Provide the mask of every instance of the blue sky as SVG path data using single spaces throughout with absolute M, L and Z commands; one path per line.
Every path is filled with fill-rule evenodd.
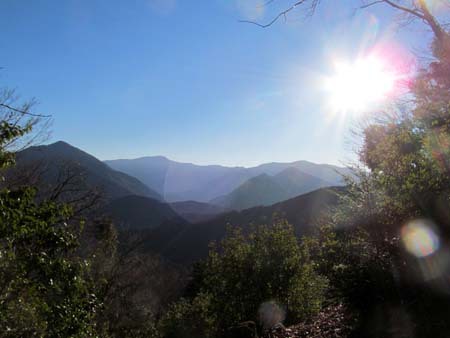
M 291 161 L 300 159 L 338 164 L 352 158 L 352 147 L 348 141 L 348 130 L 352 119 L 333 121 L 324 105 L 325 96 L 321 87 L 321 79 L 331 71 L 332 56 L 349 57 L 381 40 L 395 40 L 416 48 L 425 43 L 416 39 L 418 30 L 411 28 L 398 33 L 393 23 L 391 12 L 376 8 L 355 14 L 349 1 L 326 0 L 313 18 L 305 20 L 296 12 L 267 29 L 241 23 L 237 19 L 256 19 L 265 23 L 278 11 L 277 4 L 265 9 L 258 6 L 259 0 L 135 0 L 123 1 L 101 0 L 1 0 L 0 5 L 0 67 L 0 85 L 16 88 L 24 99 L 34 97 L 40 102 L 35 111 L 53 114 L 52 141 L 64 140 L 102 159 L 129 158 L 152 155 L 164 155 L 175 160 L 206 164 L 243 165 L 248 166 L 271 161 Z M 347 2 L 349 6 L 336 6 Z

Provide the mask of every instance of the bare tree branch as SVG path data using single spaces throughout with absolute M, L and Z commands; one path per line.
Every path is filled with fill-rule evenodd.
M 275 1 L 276 0 L 269 0 L 267 1 L 261 5 L 258 6 L 258 8 L 263 8 L 269 5 Z
M 402 6 L 390 0 L 383 0 L 380 2 L 384 3 L 383 2 L 387 4 L 392 7 L 397 9 L 415 16 L 421 19 L 425 19 L 424 15 L 418 11 L 415 10 L 404 6 Z
M 0 120 L 5 122 L 15 127 L 28 128 L 32 129 L 32 132 L 17 138 L 14 138 L 2 146 L 9 151 L 16 152 L 33 145 L 40 144 L 48 139 L 50 132 L 50 128 L 52 121 L 51 117 L 48 115 L 35 114 L 31 112 L 32 107 L 37 103 L 34 99 L 20 103 L 20 98 L 16 93 L 14 89 L 0 88 Z
M 442 28 L 445 23 L 441 24 L 430 12 L 426 3 L 425 0 L 418 0 L 415 2 L 411 2 L 411 6 L 403 5 L 401 1 L 387 0 L 376 0 L 372 1 L 361 1 L 362 3 L 358 9 L 365 9 L 377 5 L 386 5 L 391 7 L 400 12 L 421 20 L 431 28 L 437 40 L 442 42 L 447 36 L 446 31 Z M 262 28 L 266 28 L 272 25 L 282 17 L 286 19 L 287 14 L 300 6 L 309 4 L 309 8 L 307 10 L 307 16 L 313 15 L 321 0 L 299 0 L 286 9 L 278 13 L 272 20 L 265 24 L 249 20 L 241 20 L 238 22 L 253 24 Z M 263 6 L 273 3 L 276 0 L 267 0 Z
M 380 1 L 375 1 L 361 5 L 358 9 L 365 9 L 370 7 L 384 2 L 383 0 L 378 0 Z
M 3 103 L 0 103 L 0 106 L 11 110 L 15 112 L 17 112 L 24 115 L 28 115 L 30 116 L 44 118 L 50 118 L 51 116 L 52 115 L 48 115 L 36 114 L 28 112 L 28 111 L 15 108 Z
M 244 23 L 248 23 L 256 25 L 263 28 L 266 28 L 272 25 L 282 17 L 286 18 L 286 15 L 297 7 L 309 1 L 307 0 L 300 0 L 293 4 L 292 6 L 285 10 L 281 12 L 276 16 L 269 22 L 266 24 L 262 24 L 255 21 L 247 20 L 239 20 L 239 22 Z M 319 0 L 312 0 L 312 5 L 310 11 L 312 10 L 313 13 L 313 8 L 315 9 Z M 270 3 L 274 1 L 275 0 L 272 0 L 267 3 Z

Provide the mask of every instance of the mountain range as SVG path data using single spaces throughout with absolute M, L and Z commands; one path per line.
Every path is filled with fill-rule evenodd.
M 252 223 L 270 223 L 274 217 L 280 217 L 288 220 L 300 235 L 314 229 L 315 220 L 326 210 L 337 203 L 337 193 L 341 188 L 328 188 L 334 185 L 342 185 L 342 174 L 349 174 L 348 169 L 302 161 L 287 163 L 271 163 L 252 168 L 213 166 L 203 166 L 174 162 L 162 157 L 155 157 L 132 160 L 109 161 L 103 162 L 91 155 L 65 142 L 57 142 L 50 145 L 31 147 L 19 152 L 16 157 L 17 164 L 6 175 L 8 181 L 32 173 L 39 188 L 46 186 L 56 187 L 68 172 L 73 173 L 85 183 L 87 188 L 101 190 L 105 199 L 96 216 L 105 216 L 113 221 L 119 232 L 121 238 L 139 238 L 143 249 L 158 253 L 177 263 L 188 264 L 205 256 L 210 242 L 219 240 L 225 235 L 227 225 L 247 227 Z M 174 196 L 199 197 L 181 201 L 167 201 L 168 191 Z M 119 170 L 120 165 L 126 164 L 125 173 Z M 207 198 L 198 195 L 203 191 Z
M 351 175 L 351 171 L 347 168 L 324 164 L 317 164 L 306 161 L 299 161 L 287 163 L 269 163 L 250 168 L 240 167 L 228 167 L 216 165 L 198 165 L 173 161 L 161 156 L 133 159 L 104 161 L 112 168 L 137 178 L 153 190 L 160 194 L 168 202 L 184 201 L 188 200 L 215 204 L 223 208 L 241 210 L 249 207 L 261 205 L 269 205 L 326 186 L 339 186 L 344 184 L 343 176 Z

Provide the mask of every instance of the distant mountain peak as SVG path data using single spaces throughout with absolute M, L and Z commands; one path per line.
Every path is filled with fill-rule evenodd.
M 160 155 L 156 155 L 154 156 L 146 156 L 135 159 L 138 160 L 156 160 L 167 161 L 171 161 L 168 157 Z
M 64 141 L 60 140 L 56 141 L 56 142 L 46 145 L 50 147 L 53 146 L 67 146 L 75 148 L 75 147 Z
M 284 175 L 305 175 L 312 176 L 308 174 L 295 167 L 291 166 L 283 170 L 279 173 L 278 172 L 277 176 Z

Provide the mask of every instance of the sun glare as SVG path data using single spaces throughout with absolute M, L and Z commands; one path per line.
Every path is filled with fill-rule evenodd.
M 371 56 L 355 60 L 353 63 L 345 62 L 335 62 L 335 74 L 327 79 L 325 86 L 328 93 L 331 107 L 334 111 L 346 113 L 362 113 L 370 109 L 375 105 L 381 103 L 394 89 L 396 79 L 393 73 L 389 71 L 386 65 L 377 57 Z

